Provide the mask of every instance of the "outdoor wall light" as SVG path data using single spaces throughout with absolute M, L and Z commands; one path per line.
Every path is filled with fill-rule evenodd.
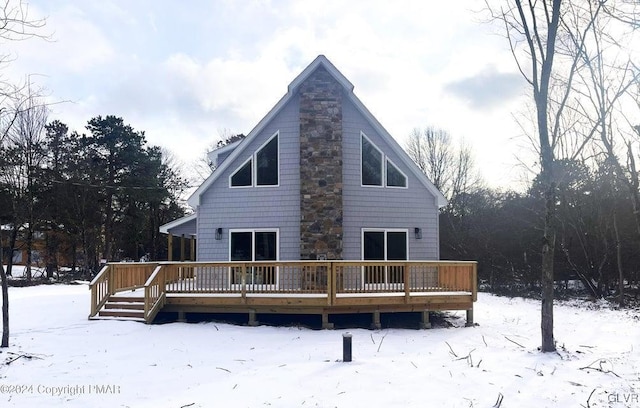
M 416 240 L 417 239 L 422 239 L 422 232 L 421 228 L 416 227 L 415 229 L 414 227 L 414 232 Z
M 215 233 L 215 239 L 217 240 L 221 240 L 222 238 L 222 228 L 216 228 Z

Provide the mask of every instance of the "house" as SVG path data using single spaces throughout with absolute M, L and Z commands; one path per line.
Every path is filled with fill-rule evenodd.
M 288 86 L 288 92 L 243 140 L 213 152 L 212 158 L 216 160 L 216 170 L 194 193 L 187 202 L 196 210 L 195 214 L 162 226 L 160 230 L 168 235 L 197 237 L 197 261 L 318 260 L 435 260 L 439 258 L 438 209 L 447 203 L 443 196 L 356 96 L 352 85 L 327 58 L 320 55 Z
M 322 315 L 323 327 L 331 327 L 328 314 L 362 312 L 373 313 L 373 326 L 380 327 L 380 312 L 418 311 L 423 313 L 423 325 L 428 327 L 428 311 L 444 309 L 467 310 L 468 323 L 472 322 L 473 303 L 476 298 L 476 262 L 439 262 L 438 209 L 446 204 L 445 198 L 356 96 L 351 83 L 326 57 L 320 55 L 291 82 L 285 95 L 243 140 L 225 146 L 211 153 L 216 169 L 188 200 L 195 213 L 159 227 L 169 238 L 169 262 L 147 265 L 108 265 L 92 282 L 92 315 L 140 317 L 150 322 L 158 311 L 197 312 L 247 311 L 252 324 L 257 313 L 316 313 Z M 125 300 L 111 298 L 120 290 L 145 287 L 141 310 L 124 314 L 112 311 L 121 303 L 137 301 L 130 297 Z M 174 237 L 180 237 L 180 263 L 172 261 Z M 126 310 L 136 309 L 128 304 Z

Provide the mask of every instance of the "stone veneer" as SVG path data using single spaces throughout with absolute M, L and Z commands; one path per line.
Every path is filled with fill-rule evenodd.
M 301 238 L 300 259 L 342 259 L 343 213 L 342 194 L 343 190 L 342 173 L 342 104 L 343 92 L 342 87 L 323 67 L 319 67 L 300 87 L 300 172 Z

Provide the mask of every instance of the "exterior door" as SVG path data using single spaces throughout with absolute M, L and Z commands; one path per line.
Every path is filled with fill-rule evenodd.
M 250 262 L 257 261 L 276 261 L 278 257 L 277 247 L 278 243 L 277 230 L 230 230 L 230 260 Z M 246 268 L 245 281 L 247 285 L 277 285 L 277 267 L 267 265 L 263 266 L 254 265 Z M 242 267 L 232 268 L 231 284 L 242 284 Z
M 363 260 L 380 261 L 400 261 L 408 259 L 408 230 L 386 230 L 364 229 L 362 234 L 363 252 Z M 366 284 L 379 284 L 384 285 L 404 283 L 404 266 L 396 266 L 382 265 L 380 266 L 368 266 L 364 268 L 364 272 L 363 282 Z

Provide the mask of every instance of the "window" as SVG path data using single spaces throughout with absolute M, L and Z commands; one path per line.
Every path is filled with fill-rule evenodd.
M 376 230 L 364 229 L 362 234 L 363 256 L 363 260 L 378 261 L 400 261 L 408 259 L 408 246 L 407 241 L 408 234 L 407 230 Z M 363 268 L 364 279 L 363 280 L 365 284 L 378 284 L 385 285 L 382 289 L 395 289 L 388 284 L 400 284 L 404 282 L 404 266 L 396 266 L 382 265 L 380 266 L 367 266 Z
M 403 188 L 407 188 L 407 177 L 398 167 L 381 152 L 365 134 L 361 132 L 361 180 L 362 186 L 370 186 Z M 383 162 L 385 166 L 383 170 Z
M 232 175 L 231 180 L 231 186 L 236 187 L 244 187 L 252 185 L 252 161 L 250 160 L 243 165 Z
M 406 177 L 391 161 L 387 159 L 386 164 L 386 179 L 387 183 L 386 183 L 388 187 L 407 187 L 407 181 Z
M 274 186 L 279 185 L 279 132 L 276 132 L 269 140 L 254 153 L 251 158 L 240 166 L 230 177 L 230 187 Z
M 278 138 L 276 134 L 261 150 L 256 153 L 256 175 L 257 185 L 261 186 L 266 185 L 278 185 Z
M 362 184 L 366 186 L 382 186 L 382 153 L 362 134 Z
M 248 262 L 257 261 L 276 261 L 278 257 L 277 244 L 278 246 L 278 230 L 230 230 L 230 255 L 229 257 L 231 261 L 244 261 Z M 277 285 L 277 268 L 273 266 L 254 266 L 246 268 L 245 284 L 250 285 Z M 231 271 L 231 284 L 242 284 L 242 268 L 237 267 L 233 267 Z

